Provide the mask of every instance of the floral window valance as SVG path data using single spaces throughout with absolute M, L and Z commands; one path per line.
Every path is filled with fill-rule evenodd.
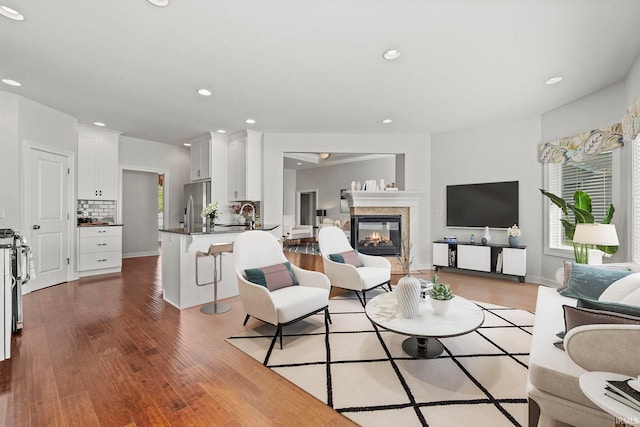
M 607 128 L 596 129 L 570 137 L 565 138 L 540 145 L 539 152 L 539 161 L 542 163 L 555 163 L 580 162 L 588 158 L 612 149 L 623 146 L 622 123 L 617 123 Z
M 633 103 L 628 109 L 625 114 L 623 121 L 623 135 L 625 141 L 633 141 L 640 133 L 640 96 L 638 96 Z

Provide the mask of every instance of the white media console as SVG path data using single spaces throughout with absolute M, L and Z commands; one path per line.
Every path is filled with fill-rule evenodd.
M 526 247 L 522 246 L 515 248 L 504 245 L 494 244 L 482 245 L 463 242 L 451 243 L 436 240 L 433 244 L 433 264 L 436 270 L 441 267 L 484 272 L 510 276 L 516 276 L 520 283 L 524 283 L 526 272 Z

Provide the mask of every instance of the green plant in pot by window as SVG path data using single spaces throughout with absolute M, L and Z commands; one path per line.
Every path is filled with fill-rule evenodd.
M 575 230 L 577 224 L 591 224 L 596 222 L 592 210 L 592 205 L 591 198 L 586 192 L 579 190 L 573 194 L 574 203 L 569 203 L 560 197 L 544 190 L 540 188 L 541 193 L 562 210 L 564 217 L 560 219 L 564 230 L 565 236 L 572 241 L 576 263 L 588 264 L 588 250 L 591 245 L 580 244 L 573 242 Z M 601 223 L 602 224 L 610 224 L 616 208 L 611 203 Z M 612 255 L 617 252 L 619 246 L 608 246 L 596 245 L 598 249 L 606 254 Z M 572 222 L 569 211 L 573 214 L 573 222 Z

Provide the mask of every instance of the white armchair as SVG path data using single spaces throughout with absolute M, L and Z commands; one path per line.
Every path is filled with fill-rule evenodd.
M 328 278 L 322 273 L 303 269 L 291 264 L 293 275 L 300 285 L 283 287 L 273 290 L 265 286 L 250 282 L 247 278 L 245 270 L 260 268 L 282 264 L 288 262 L 277 239 L 269 232 L 254 230 L 241 233 L 235 241 L 233 250 L 234 262 L 240 297 L 242 305 L 247 314 L 243 324 L 245 325 L 251 316 L 277 327 L 264 363 L 266 365 L 277 338 L 280 337 L 280 348 L 282 348 L 282 331 L 283 327 L 324 310 L 326 327 L 331 321 L 328 310 L 328 299 L 331 286 Z
M 283 232 L 287 239 L 294 239 L 309 238 L 313 237 L 313 225 L 295 225 L 295 217 L 292 215 L 283 215 Z
M 320 229 L 318 238 L 320 251 L 322 255 L 325 274 L 329 277 L 332 286 L 355 291 L 363 306 L 366 304 L 366 291 L 386 284 L 391 291 L 390 281 L 391 269 L 390 263 L 386 258 L 357 253 L 358 258 L 362 264 L 359 268 L 349 264 L 332 261 L 330 255 L 353 251 L 342 229 L 337 227 L 325 227 Z M 362 292 L 361 298 L 358 292 Z

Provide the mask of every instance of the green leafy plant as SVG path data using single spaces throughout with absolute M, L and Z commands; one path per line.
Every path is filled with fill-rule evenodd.
M 451 289 L 450 285 L 443 284 L 438 282 L 438 278 L 436 274 L 432 277 L 433 287 L 429 290 L 429 295 L 432 299 L 441 300 L 449 300 L 455 297 Z
M 592 210 L 592 205 L 591 198 L 586 192 L 579 190 L 574 193 L 573 197 L 574 203 L 569 203 L 560 197 L 544 190 L 540 189 L 541 193 L 562 210 L 564 217 L 560 219 L 564 230 L 565 235 L 568 239 L 573 241 L 576 225 L 582 223 L 588 224 L 595 223 L 595 219 Z M 594 245 L 586 245 L 573 242 L 574 254 L 576 262 L 586 264 L 588 261 L 588 248 Z M 604 224 L 610 224 L 616 209 L 611 203 L 601 223 Z M 606 254 L 612 255 L 617 252 L 619 246 L 606 246 L 598 245 L 597 248 Z M 573 221 L 571 221 L 570 212 L 573 213 Z

